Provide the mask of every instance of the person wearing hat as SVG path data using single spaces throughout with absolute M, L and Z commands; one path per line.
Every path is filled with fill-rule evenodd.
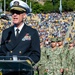
M 66 64 L 67 64 L 66 68 L 64 72 L 64 75 L 74 75 L 75 73 L 75 60 L 74 62 L 75 58 L 75 52 L 74 43 L 72 39 L 69 41 L 68 51 L 67 49 L 66 58 Z
M 54 63 L 55 63 L 55 55 L 57 42 L 56 41 L 56 37 L 49 39 L 51 40 L 51 44 L 49 45 L 51 45 L 49 49 L 47 50 L 46 51 L 46 55 L 48 59 L 45 63 L 45 67 L 49 70 L 48 71 L 47 73 L 51 75 L 56 75 L 55 72 L 55 67 L 56 67 Z
M 30 8 L 26 3 L 21 0 L 12 0 L 10 3 L 10 11 L 12 15 L 12 19 L 13 25 L 10 27 L 6 29 L 2 32 L 2 37 L 1 44 L 2 44 L 1 48 L 4 53 L 5 56 L 12 56 L 16 55 L 17 57 L 19 56 L 23 56 L 26 57 L 22 60 L 26 60 L 26 62 L 32 66 L 36 64 L 40 59 L 40 43 L 39 36 L 37 30 L 30 27 L 26 25 L 23 21 L 24 18 L 26 18 L 26 14 L 30 13 L 31 9 Z M 29 75 L 33 75 L 33 72 L 29 71 L 24 71 L 24 74 L 23 72 L 11 71 L 13 72 L 8 72 L 7 74 L 6 72 L 2 75 L 19 75 L 18 73 L 20 73 L 20 75 Z
M 63 46 L 63 41 L 62 37 L 57 37 L 57 46 Z
M 57 37 L 57 51 L 59 52 L 58 57 L 59 55 L 59 59 L 56 59 L 61 63 L 58 63 L 59 67 L 58 66 L 59 70 L 59 73 L 62 74 L 63 74 L 64 70 L 64 65 L 66 65 L 62 63 L 64 63 L 64 60 L 65 56 L 63 52 L 65 49 L 64 48 L 63 41 L 62 37 Z M 64 57 L 63 58 L 63 56 L 64 56 Z M 62 65 L 61 66 L 61 64 L 62 64 Z
M 62 64 L 64 63 L 62 58 L 63 58 L 63 47 L 62 44 L 60 43 L 60 46 L 58 42 L 61 42 L 62 40 L 60 37 L 54 38 L 51 39 L 51 48 L 50 48 L 50 62 L 49 62 L 49 68 L 50 70 L 49 72 L 51 75 L 56 75 L 57 74 L 57 75 L 62 75 L 63 74 L 63 68 L 64 68 L 64 65 Z M 58 43 L 58 46 L 57 43 Z M 63 62 L 63 63 L 62 62 Z M 58 65 L 58 66 L 57 66 Z

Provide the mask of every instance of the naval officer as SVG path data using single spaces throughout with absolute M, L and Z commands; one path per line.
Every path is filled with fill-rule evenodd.
M 30 64 L 30 65 L 35 64 L 40 60 L 40 43 L 39 36 L 37 30 L 30 27 L 26 25 L 23 21 L 23 19 L 27 18 L 26 17 L 26 13 L 27 15 L 30 11 L 30 8 L 26 3 L 21 0 L 14 0 L 10 2 L 10 11 L 12 15 L 12 17 L 13 25 L 10 27 L 6 29 L 2 32 L 2 38 L 1 42 L 2 44 L 1 48 L 4 53 L 5 56 L 12 56 L 14 55 L 19 56 L 23 56 L 28 57 L 24 59 Z M 14 71 L 13 72 L 9 72 L 4 74 L 5 75 L 18 75 L 18 72 Z M 27 71 L 23 73 L 21 72 L 20 74 L 22 75 L 33 75 L 33 71 L 32 74 L 31 73 L 30 71 Z

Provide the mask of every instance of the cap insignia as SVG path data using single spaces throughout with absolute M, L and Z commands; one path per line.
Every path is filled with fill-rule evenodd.
M 19 2 L 17 1 L 15 1 L 14 4 L 14 6 L 19 6 Z

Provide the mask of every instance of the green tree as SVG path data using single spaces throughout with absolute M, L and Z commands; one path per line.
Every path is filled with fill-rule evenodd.
M 8 4 L 12 1 L 10 0 L 5 0 L 6 2 L 6 9 L 8 12 L 10 8 L 10 4 Z M 4 0 L 2 0 L 2 8 L 4 11 Z
M 74 7 L 73 0 L 69 0 L 67 3 L 68 11 L 73 11 L 73 5 Z
M 38 13 L 43 11 L 43 7 L 42 9 L 43 6 L 37 2 L 34 2 L 32 6 L 32 9 L 34 13 Z
M 68 11 L 67 2 L 68 1 L 64 0 L 62 1 L 62 5 L 63 11 Z
M 52 12 L 53 10 L 53 5 L 50 1 L 46 1 L 44 4 L 43 8 L 45 13 Z
M 33 0 L 27 0 L 27 3 L 30 7 L 30 3 L 31 1 L 32 12 L 35 13 L 42 13 L 55 12 L 53 11 L 58 12 L 59 12 L 60 0 L 45 0 L 44 3 L 45 1 L 44 5 L 39 4 L 37 1 Z M 75 11 L 75 0 L 62 0 L 62 10 L 65 11 Z M 10 9 L 10 4 L 11 0 L 5 0 L 6 2 L 6 10 L 9 11 Z M 4 11 L 4 0 L 0 0 L 2 3 L 2 8 Z M 54 6 L 52 2 L 52 1 L 54 1 Z M 26 0 L 22 0 L 25 2 L 26 2 Z

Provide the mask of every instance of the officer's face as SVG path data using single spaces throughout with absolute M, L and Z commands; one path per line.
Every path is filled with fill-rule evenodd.
M 21 25 L 23 21 L 24 17 L 25 19 L 26 14 L 20 11 L 13 11 L 12 13 L 12 17 L 13 23 L 17 25 Z

